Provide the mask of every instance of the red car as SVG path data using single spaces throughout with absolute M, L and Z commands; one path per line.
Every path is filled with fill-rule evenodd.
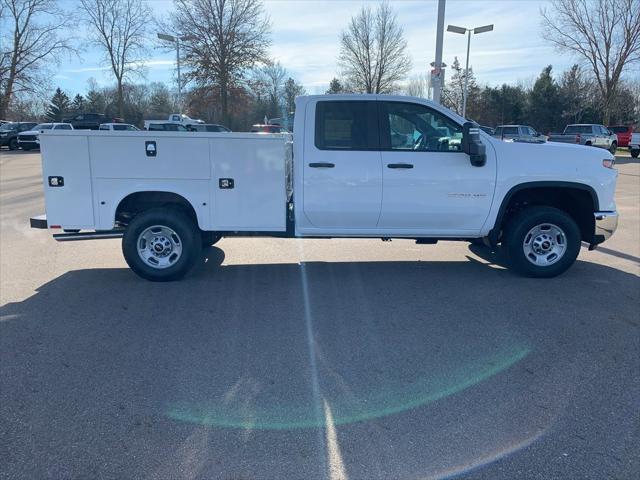
M 286 129 L 279 125 L 265 124 L 254 124 L 251 129 L 251 133 L 289 133 Z
M 631 137 L 633 130 L 633 125 L 620 125 L 618 126 L 611 126 L 607 127 L 610 131 L 616 134 L 618 142 L 618 147 L 628 147 Z

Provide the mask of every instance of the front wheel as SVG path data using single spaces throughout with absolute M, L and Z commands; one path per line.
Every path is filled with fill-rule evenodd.
M 18 146 L 17 139 L 13 138 L 9 140 L 8 146 L 9 150 L 17 150 L 18 148 Z
M 581 243 L 580 232 L 576 222 L 564 211 L 550 207 L 537 206 L 527 208 L 517 213 L 509 222 L 505 231 L 505 245 L 510 266 L 521 274 L 532 277 L 545 278 L 554 277 L 566 271 L 575 261 L 578 255 Z
M 632 150 L 634 149 L 630 150 L 631 157 L 636 158 L 640 155 L 640 150 Z
M 136 216 L 127 227 L 123 236 L 122 247 L 125 259 L 132 270 L 141 277 L 153 281 L 171 281 L 180 279 L 192 268 L 201 255 L 201 240 L 197 226 L 187 213 L 177 208 L 158 208 L 146 211 Z

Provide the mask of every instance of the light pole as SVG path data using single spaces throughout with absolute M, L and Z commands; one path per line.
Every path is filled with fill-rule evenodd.
M 180 70 L 180 42 L 191 40 L 195 37 L 186 35 L 179 37 L 162 33 L 157 33 L 157 37 L 161 40 L 167 41 L 168 42 L 175 43 L 176 47 L 177 80 L 178 86 L 178 103 L 179 113 L 182 114 L 182 88 Z
M 432 71 L 433 85 L 433 101 L 436 103 L 440 103 L 441 92 L 444 81 L 444 75 L 442 70 L 444 66 L 442 63 L 443 37 L 444 23 L 446 3 L 446 0 L 439 0 L 438 4 L 437 19 L 436 44 L 435 60 Z
M 470 43 L 471 33 L 478 34 L 494 30 L 493 29 L 495 25 L 491 24 L 471 29 L 452 25 L 448 25 L 447 30 L 454 33 L 463 34 L 467 33 L 468 37 L 466 57 L 465 76 L 465 81 L 463 95 L 463 101 L 462 116 L 465 117 L 468 91 L 469 62 Z

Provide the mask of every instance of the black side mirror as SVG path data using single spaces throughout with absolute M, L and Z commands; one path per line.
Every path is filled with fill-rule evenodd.
M 475 122 L 464 122 L 463 129 L 462 148 L 464 152 L 470 156 L 470 161 L 473 166 L 480 167 L 486 165 L 486 148 L 480 138 L 480 128 Z

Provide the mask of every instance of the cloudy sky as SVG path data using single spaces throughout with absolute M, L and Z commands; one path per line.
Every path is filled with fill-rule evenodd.
M 562 71 L 573 62 L 570 57 L 560 55 L 544 40 L 540 25 L 540 8 L 546 5 L 545 0 L 447 0 L 445 24 L 473 27 L 494 23 L 494 31 L 472 37 L 470 63 L 480 84 L 496 84 L 521 82 L 530 83 L 547 64 L 553 64 L 555 71 Z M 339 50 L 339 36 L 351 17 L 365 4 L 375 7 L 378 1 L 324 0 L 265 0 L 265 7 L 272 24 L 272 37 L 271 56 L 282 63 L 293 77 L 302 82 L 309 93 L 323 93 L 332 77 L 337 76 L 336 61 Z M 391 0 L 392 5 L 404 30 L 413 62 L 413 75 L 427 73 L 429 62 L 434 61 L 437 11 L 437 0 Z M 82 59 L 65 60 L 52 80 L 70 94 L 83 93 L 87 90 L 87 80 L 92 77 L 101 84 L 108 84 L 112 82 L 108 69 L 101 65 L 99 52 L 89 48 L 81 54 Z M 146 81 L 173 82 L 175 69 L 175 54 L 154 50 L 147 61 Z M 444 40 L 444 61 L 450 65 L 456 55 L 463 63 L 466 52 L 466 36 L 446 32 Z M 160 17 L 172 9 L 172 0 L 150 0 L 154 11 Z

